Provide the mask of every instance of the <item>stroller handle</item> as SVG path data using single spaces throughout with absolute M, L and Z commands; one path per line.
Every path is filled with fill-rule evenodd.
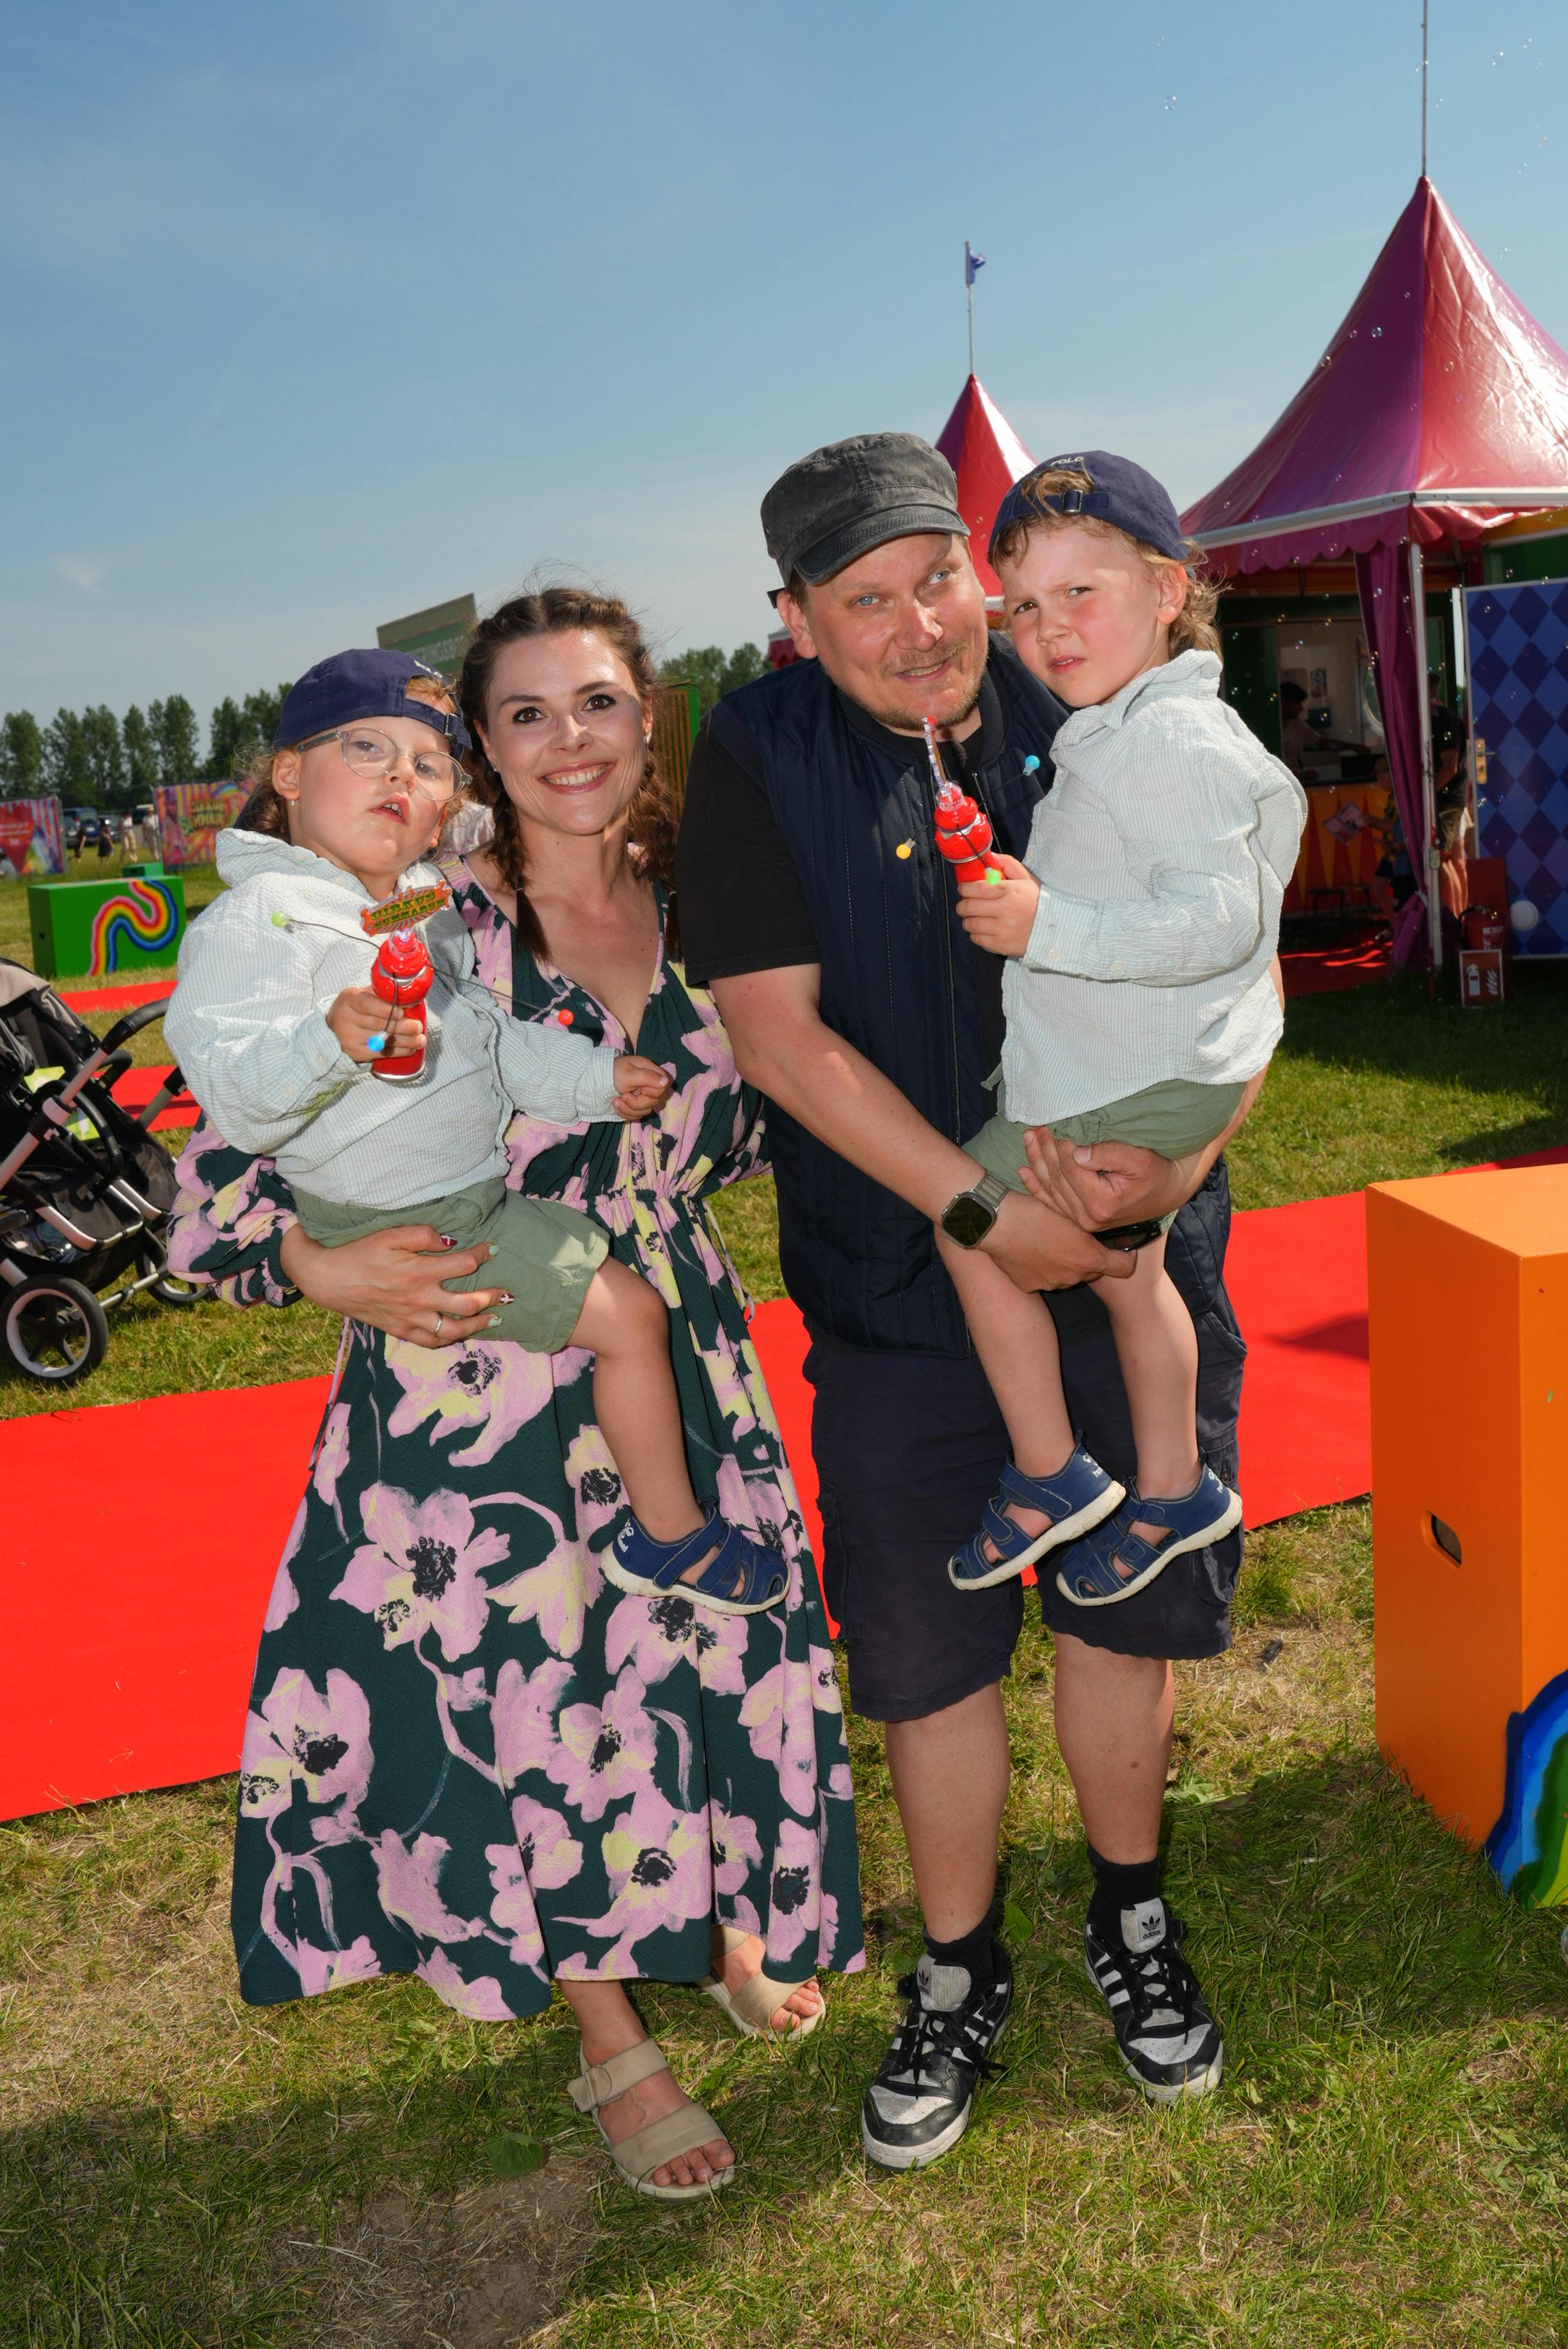
M 169 995 L 134 1008 L 110 1027 L 100 1040 L 102 1049 L 111 1052 L 119 1046 L 148 1025 L 161 1019 L 172 999 L 172 989 Z

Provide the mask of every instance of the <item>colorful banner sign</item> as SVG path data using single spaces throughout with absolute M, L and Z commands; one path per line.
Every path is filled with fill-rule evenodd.
M 213 864 L 217 833 L 233 825 L 248 795 L 246 786 L 232 782 L 194 781 L 155 788 L 154 797 L 161 843 L 161 860 L 168 868 Z
M 0 801 L 0 852 L 18 877 L 63 874 L 66 867 L 61 802 L 57 797 L 16 799 Z

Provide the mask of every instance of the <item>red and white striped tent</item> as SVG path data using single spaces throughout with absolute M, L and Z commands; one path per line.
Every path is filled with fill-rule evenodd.
M 986 552 L 996 512 L 1008 489 L 1034 465 L 1034 460 L 977 377 L 971 374 L 935 445 L 952 467 L 957 479 L 959 510 L 969 527 L 971 559 L 988 597 L 1000 597 L 1000 584 L 987 559 Z

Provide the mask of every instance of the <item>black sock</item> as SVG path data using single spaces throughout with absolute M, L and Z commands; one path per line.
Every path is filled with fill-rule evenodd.
M 1094 1874 L 1094 1889 L 1089 1909 L 1089 1920 L 1099 1939 L 1116 1949 L 1127 1945 L 1122 1914 L 1161 1899 L 1161 1863 L 1158 1855 L 1144 1862 L 1120 1865 L 1107 1861 L 1089 1846 L 1089 1857 Z M 1139 1946 L 1149 1945 L 1140 1934 Z
M 969 1974 L 971 1990 L 991 1988 L 997 1979 L 996 1949 L 989 1909 L 976 1927 L 964 1935 L 946 1942 L 938 1941 L 927 1931 L 925 1947 L 934 1964 L 946 1968 L 962 1968 Z

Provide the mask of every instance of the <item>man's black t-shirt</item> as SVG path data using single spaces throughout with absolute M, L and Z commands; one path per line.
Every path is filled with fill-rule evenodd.
M 767 969 L 820 963 L 820 947 L 794 859 L 778 826 L 763 780 L 739 763 L 703 722 L 691 757 L 677 857 L 682 947 L 687 978 L 695 985 Z M 971 778 L 998 748 L 1005 728 L 999 698 L 987 672 L 978 702 L 979 726 L 963 742 L 941 744 L 944 770 L 950 780 L 973 792 Z M 1000 1062 L 1002 1040 L 1002 958 L 973 947 L 983 1067 L 989 1071 Z M 924 743 L 884 727 L 842 693 L 840 699 L 856 728 L 902 759 L 925 759 Z

